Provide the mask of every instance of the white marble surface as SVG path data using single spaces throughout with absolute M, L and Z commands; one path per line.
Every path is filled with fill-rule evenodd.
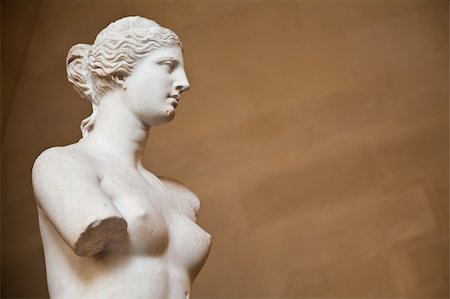
M 83 138 L 76 143 L 46 150 L 36 160 L 33 169 L 33 185 L 38 205 L 40 228 L 44 247 L 49 293 L 52 298 L 189 298 L 192 282 L 199 272 L 208 255 L 212 237 L 196 224 L 196 217 L 200 205 L 197 196 L 180 183 L 172 179 L 156 176 L 144 168 L 141 162 L 150 127 L 172 121 L 182 93 L 190 87 L 185 71 L 181 43 L 175 34 L 152 21 L 138 17 L 127 17 L 111 24 L 98 35 L 93 45 L 80 44 L 72 47 L 67 58 L 68 78 L 82 98 L 91 101 L 94 113 L 81 123 Z

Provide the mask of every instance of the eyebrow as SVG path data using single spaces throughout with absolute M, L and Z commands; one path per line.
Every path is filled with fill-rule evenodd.
M 173 57 L 163 57 L 155 59 L 160 62 L 165 61 L 169 61 L 178 62 L 178 60 L 177 60 Z

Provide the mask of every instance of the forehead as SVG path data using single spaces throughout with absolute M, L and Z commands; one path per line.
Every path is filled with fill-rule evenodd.
M 144 61 L 157 61 L 163 59 L 174 59 L 180 62 L 180 63 L 183 62 L 183 56 L 181 47 L 177 46 L 173 46 L 169 47 L 164 47 L 153 50 L 149 53 L 149 55 L 144 58 Z

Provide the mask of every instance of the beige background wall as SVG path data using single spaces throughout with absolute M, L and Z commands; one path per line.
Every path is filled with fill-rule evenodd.
M 90 113 L 90 105 L 81 101 L 66 80 L 64 63 L 67 50 L 75 43 L 92 43 L 96 33 L 114 19 L 136 14 L 151 18 L 177 32 L 184 43 L 186 66 L 192 88 L 184 97 L 172 124 L 152 129 L 145 155 L 145 165 L 155 173 L 179 179 L 200 196 L 202 202 L 199 223 L 215 237 L 210 257 L 194 285 L 193 298 L 432 298 L 449 298 L 448 115 L 448 1 L 185 1 L 181 2 L 79 1 L 2 1 L 2 280 L 2 297 L 47 297 L 44 265 L 30 175 L 33 161 L 42 150 L 51 146 L 72 143 L 80 138 L 79 122 Z

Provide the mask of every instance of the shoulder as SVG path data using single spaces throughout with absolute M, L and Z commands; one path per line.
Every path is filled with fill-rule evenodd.
M 52 147 L 42 152 L 36 159 L 33 166 L 32 172 L 34 181 L 38 177 L 59 175 L 62 173 L 82 173 L 86 174 L 92 171 L 91 163 L 89 162 L 89 158 L 81 151 L 71 144 L 70 146 Z
M 90 201 L 94 198 L 101 199 L 97 201 L 106 201 L 105 195 L 103 191 L 100 187 L 100 178 L 96 170 L 95 162 L 91 157 L 75 146 L 70 145 L 62 147 L 54 147 L 46 150 L 38 156 L 33 166 L 32 175 L 32 184 L 38 204 L 42 207 L 43 205 L 61 201 L 63 199 L 67 202 L 72 200 L 77 202 L 84 201 Z M 44 209 L 44 212 L 49 213 L 49 209 Z
M 195 194 L 190 190 L 183 184 L 180 182 L 174 179 L 166 177 L 158 177 L 175 196 L 179 201 L 182 201 L 187 203 L 194 211 L 197 216 L 198 211 L 200 207 L 200 201 L 196 194 Z

